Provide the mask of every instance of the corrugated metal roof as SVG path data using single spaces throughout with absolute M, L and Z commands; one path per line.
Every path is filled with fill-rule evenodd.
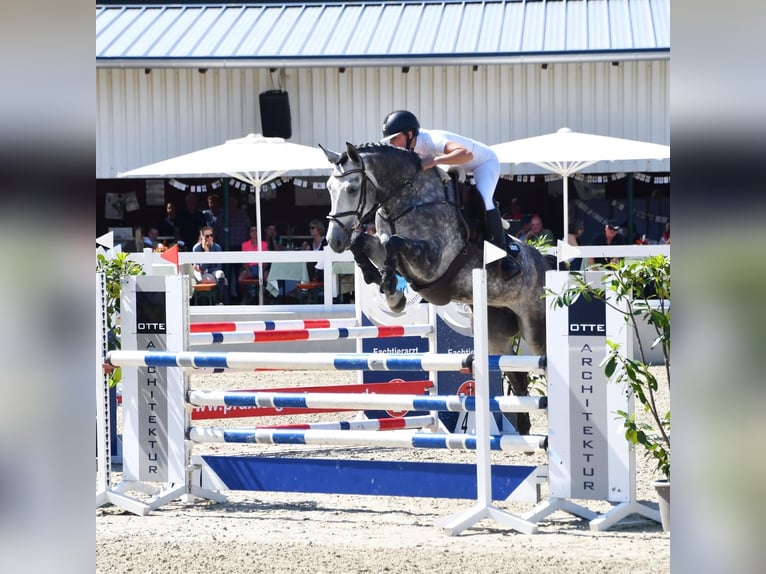
M 582 61 L 669 58 L 669 0 L 607 0 L 401 1 L 245 3 L 241 4 L 96 5 L 96 66 L 192 66 L 196 67 L 243 66 L 283 66 L 423 65 L 441 63 L 477 63 Z

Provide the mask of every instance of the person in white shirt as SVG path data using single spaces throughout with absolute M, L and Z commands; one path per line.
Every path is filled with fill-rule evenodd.
M 505 235 L 500 214 L 493 200 L 494 193 L 500 174 L 500 163 L 494 151 L 487 145 L 467 137 L 447 131 L 421 128 L 418 119 L 413 113 L 406 110 L 396 110 L 387 115 L 383 122 L 383 142 L 415 152 L 421 159 L 423 171 L 439 165 L 461 165 L 465 170 L 473 173 L 476 186 L 484 201 L 489 239 L 493 244 L 502 249 L 509 255 L 502 260 L 501 265 L 504 277 L 507 281 L 520 272 L 520 268 L 516 259 L 520 248 Z

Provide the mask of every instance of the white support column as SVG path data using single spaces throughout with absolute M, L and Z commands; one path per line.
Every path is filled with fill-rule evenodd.
M 96 273 L 96 318 L 95 385 L 97 405 L 97 465 L 98 485 L 96 495 L 96 507 L 112 504 L 134 514 L 141 515 L 147 515 L 150 509 L 148 505 L 134 498 L 127 496 L 120 491 L 119 485 L 113 488 L 111 477 L 112 468 L 111 463 L 109 391 L 108 379 L 103 369 L 104 360 L 107 350 L 106 330 L 107 330 L 105 294 L 106 288 L 106 279 L 104 273 Z
M 476 415 L 477 481 L 477 503 L 470 509 L 437 520 L 436 525 L 448 531 L 450 535 L 456 535 L 485 518 L 490 518 L 499 523 L 504 524 L 522 533 L 528 534 L 537 533 L 537 525 L 492 505 L 490 446 L 489 439 L 490 431 L 488 344 L 487 286 L 486 268 L 472 270 L 474 313 L 474 360 L 473 364 L 475 385 Z M 484 265 L 499 258 L 492 255 L 492 247 L 504 257 L 505 253 L 485 241 Z

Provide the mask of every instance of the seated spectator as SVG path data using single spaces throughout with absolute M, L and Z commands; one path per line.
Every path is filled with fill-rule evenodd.
M 248 279 L 258 279 L 259 271 L 259 263 L 243 263 L 239 274 L 238 281 L 243 301 L 247 301 L 257 296 L 257 288 L 253 285 L 243 285 L 242 281 Z M 269 246 L 266 240 L 261 240 L 259 250 L 258 245 L 258 231 L 257 226 L 253 225 L 249 229 L 250 238 L 241 244 L 241 251 L 269 251 Z M 268 275 L 268 271 L 264 268 L 263 279 L 265 283 Z
M 567 241 L 569 245 L 576 246 L 582 245 L 581 240 L 582 235 L 584 232 L 584 224 L 582 220 L 577 220 L 569 227 Z M 564 262 L 562 262 L 563 270 L 580 271 L 582 266 L 582 258 L 571 258 Z
M 660 239 L 659 243 L 662 244 L 670 244 L 670 222 L 667 222 L 664 230 L 660 237 Z
M 157 227 L 151 225 L 143 236 L 142 244 L 144 248 L 149 248 L 153 250 L 157 249 L 160 244 L 159 237 L 159 232 Z
M 315 251 L 322 251 L 327 244 L 325 236 L 325 225 L 320 219 L 312 219 L 309 224 L 309 232 L 311 236 L 310 241 L 303 241 L 302 249 L 307 250 L 312 249 Z M 323 265 L 321 261 L 316 263 L 307 262 L 309 274 L 309 280 L 313 282 L 323 282 Z
M 521 220 L 523 213 L 522 207 L 518 197 L 514 197 L 511 199 L 510 208 L 503 213 L 503 219 Z
M 282 238 L 278 233 L 276 225 L 270 224 L 265 227 L 264 235 L 263 239 L 267 242 L 268 246 L 268 250 L 275 251 L 279 251 L 283 250 L 283 242 Z
M 626 245 L 625 236 L 620 232 L 620 227 L 614 219 L 608 219 L 604 226 L 604 230 L 591 239 L 590 245 Z M 621 259 L 617 257 L 609 258 L 601 257 L 603 258 L 588 258 L 588 265 L 604 265 L 608 263 L 616 263 Z
M 521 241 L 525 241 L 530 229 L 531 215 L 522 215 L 519 221 L 519 225 L 516 231 L 512 233 L 515 237 Z
M 228 283 L 221 264 L 219 263 L 198 263 L 193 266 L 195 277 L 200 283 L 216 283 L 217 299 L 218 304 L 228 303 L 228 293 L 227 289 Z M 221 252 L 222 248 L 219 244 L 214 242 L 214 232 L 212 227 L 208 226 L 203 226 L 200 232 L 200 239 L 192 248 L 192 252 Z
M 530 218 L 529 230 L 524 238 L 524 241 L 529 242 L 536 242 L 542 240 L 544 245 L 556 245 L 556 239 L 552 231 L 546 228 L 544 228 L 542 220 L 540 216 L 535 214 Z

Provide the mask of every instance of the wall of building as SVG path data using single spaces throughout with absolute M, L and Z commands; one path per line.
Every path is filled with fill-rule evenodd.
M 121 172 L 253 133 L 262 133 L 258 95 L 265 90 L 281 88 L 289 93 L 293 142 L 341 149 L 347 141 L 358 144 L 378 140 L 383 116 L 392 109 L 407 108 L 416 113 L 424 126 L 453 130 L 490 144 L 548 133 L 565 126 L 578 131 L 669 144 L 669 60 L 575 63 L 510 65 L 434 66 L 393 67 L 299 68 L 273 72 L 265 68 L 212 68 L 203 73 L 194 69 L 97 69 L 97 146 L 96 179 L 114 178 Z M 670 171 L 668 162 L 617 162 L 609 164 L 612 171 Z M 544 173 L 533 166 L 519 166 L 517 173 Z M 589 171 L 605 171 L 599 164 Z

